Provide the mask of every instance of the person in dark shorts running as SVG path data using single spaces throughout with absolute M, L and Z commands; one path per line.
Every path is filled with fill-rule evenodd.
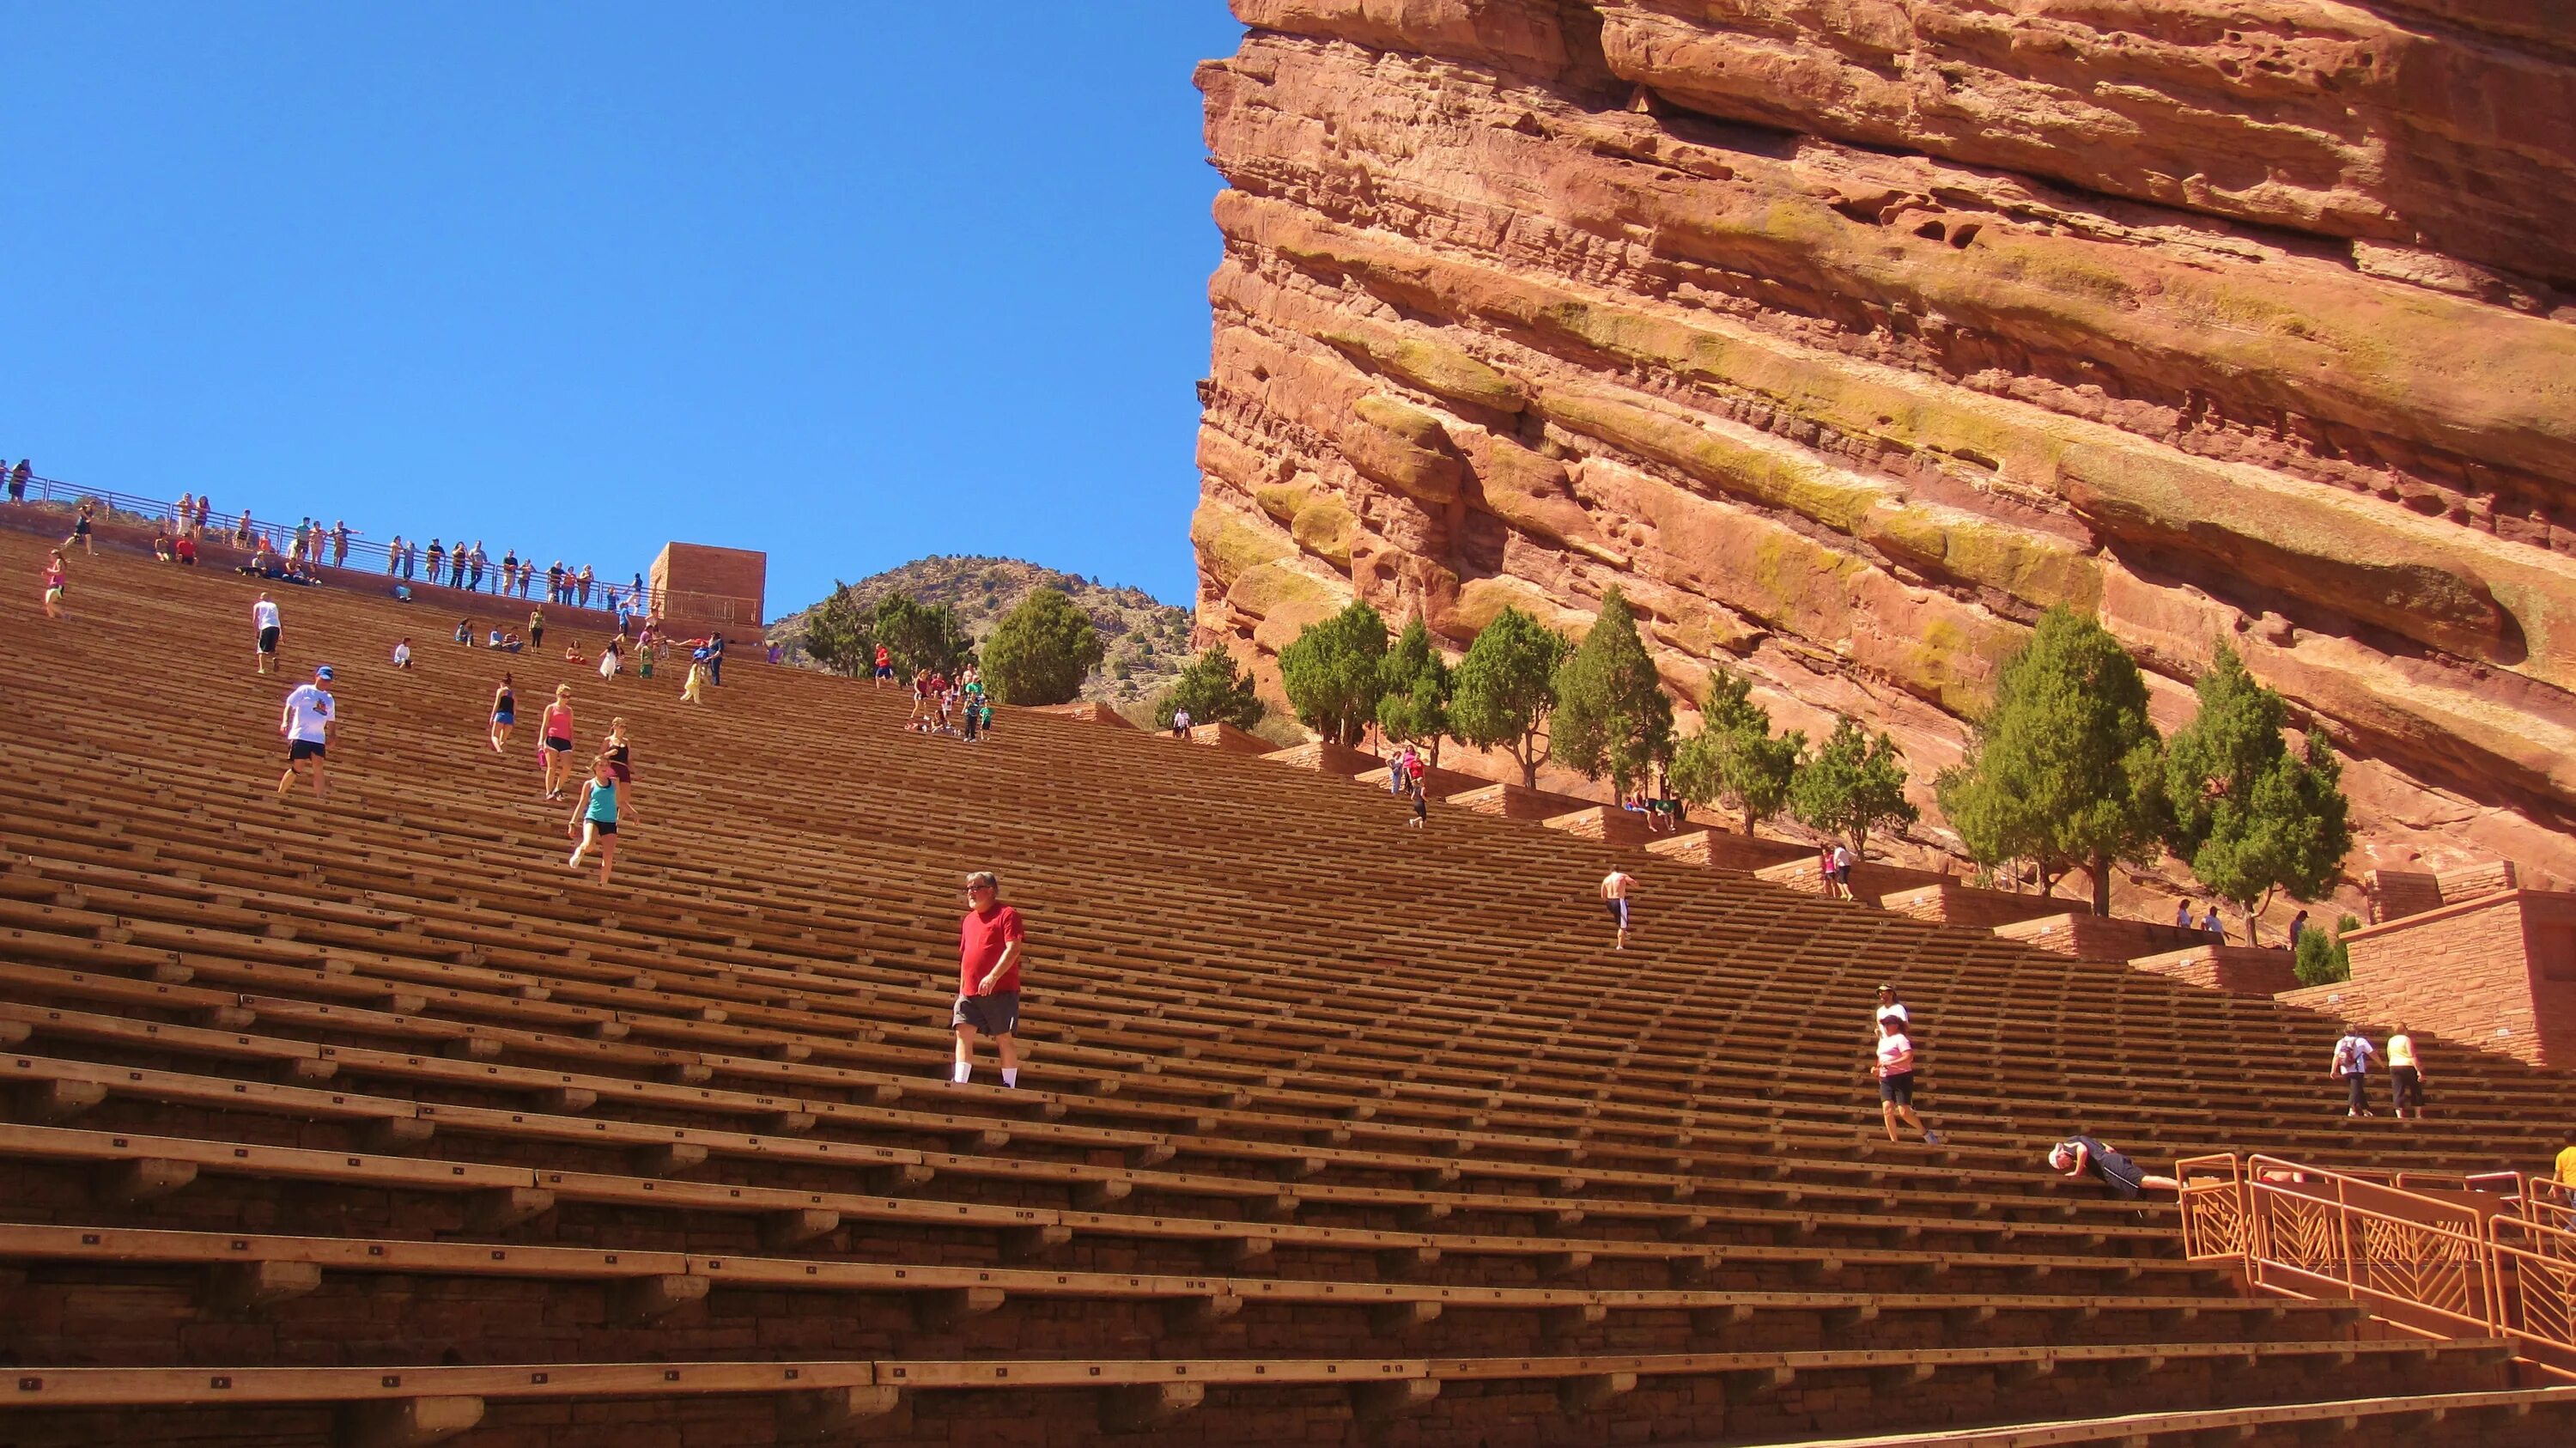
M 1892 1015 L 1881 1015 L 1877 1021 L 1879 1037 L 1875 1047 L 1873 1072 L 1878 1082 L 1885 1128 L 1890 1142 L 1900 1141 L 1896 1125 L 1900 1119 L 1920 1131 L 1926 1144 L 1940 1146 L 1941 1138 L 1931 1131 L 1912 1107 L 1915 1081 L 1914 1051 L 1903 1022 Z
M 77 505 L 72 533 L 63 540 L 60 546 L 65 549 L 77 546 L 94 555 L 93 529 L 96 507 L 91 501 L 84 499 Z
M 543 771 L 544 800 L 551 802 L 560 800 L 564 789 L 570 784 L 572 772 L 570 757 L 574 736 L 574 719 L 569 685 L 558 685 L 554 699 L 542 713 L 540 755 Z
M 262 592 L 257 597 L 252 612 L 256 638 L 256 665 L 258 673 L 265 674 L 276 671 L 278 645 L 281 633 L 282 621 L 280 611 L 268 593 Z
M 893 678 L 894 672 L 890 650 L 885 644 L 878 644 L 874 652 L 874 687 L 882 690 Z
M 956 1037 L 951 1082 L 963 1085 L 970 1079 L 974 1042 L 979 1032 L 993 1037 L 1005 1087 L 1016 1087 L 1019 1071 L 1015 1038 L 1025 934 L 1020 916 L 1013 907 L 1000 903 L 997 876 L 980 870 L 965 877 L 969 909 L 961 922 L 959 994 L 951 1014 Z
M 316 669 L 313 682 L 296 687 L 285 699 L 279 731 L 288 742 L 288 764 L 276 787 L 280 797 L 288 793 L 299 771 L 310 773 L 317 802 L 326 797 L 326 750 L 336 728 L 336 702 L 324 686 L 333 681 L 334 671 L 328 664 Z
M 1600 894 L 1615 925 L 1617 933 L 1617 948 L 1623 951 L 1631 929 L 1631 898 L 1635 883 L 1634 878 L 1615 866 L 1600 884 Z
M 603 742 L 601 757 L 607 761 L 618 791 L 617 798 L 624 819 L 636 822 L 639 818 L 633 806 L 632 767 L 632 745 L 627 733 L 626 721 L 621 717 L 615 717 Z
M 515 696 L 513 675 L 506 672 L 493 697 L 490 709 L 490 728 L 487 736 L 495 754 L 504 754 L 515 725 Z
M 608 758 L 604 755 L 594 759 L 591 778 L 583 784 L 567 827 L 567 837 L 576 840 L 567 867 L 578 870 L 587 852 L 595 847 L 600 851 L 599 884 L 609 885 L 617 846 L 619 790 Z
M 2071 1179 L 2090 1174 L 2103 1183 L 2113 1194 L 2124 1199 L 2136 1199 L 2145 1190 L 2179 1191 L 2179 1184 L 2174 1177 L 2147 1173 L 2138 1163 L 2089 1135 L 2076 1135 L 2053 1145 L 2046 1157 L 2051 1167 Z

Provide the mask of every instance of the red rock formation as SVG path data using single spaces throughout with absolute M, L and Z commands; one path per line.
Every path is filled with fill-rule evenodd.
M 2576 423 L 2576 231 L 2576 16 L 2531 0 L 1234 0 L 1251 33 L 1235 57 L 1201 67 L 1224 244 L 1200 448 L 1200 629 L 1256 663 L 1355 594 L 1462 643 L 1507 603 L 1579 629 L 1607 585 L 1626 589 L 1671 686 L 1694 698 L 1714 659 L 1751 671 L 1780 722 L 1818 732 L 1841 710 L 1896 732 L 1922 780 L 1956 756 L 2000 660 L 2052 602 L 2094 609 L 2151 671 L 2166 726 L 2189 717 L 2188 679 L 2223 636 L 2347 751 L 2366 868 L 2509 855 L 2541 879 L 2576 880 Z

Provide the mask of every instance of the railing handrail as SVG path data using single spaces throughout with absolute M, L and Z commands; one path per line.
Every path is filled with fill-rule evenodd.
M 2251 1284 L 2294 1294 L 2313 1294 L 2318 1283 L 2331 1283 L 2392 1307 L 2382 1314 L 2464 1324 L 2515 1343 L 2518 1355 L 2556 1374 L 2576 1376 L 2576 1206 L 2566 1188 L 2542 1178 L 2499 1172 L 2462 1175 L 2469 1189 L 2495 1197 L 2498 1210 L 2488 1211 L 2357 1173 L 2311 1166 L 2272 1156 L 2225 1154 L 2178 1161 L 2186 1254 L 2194 1260 L 2233 1256 L 2243 1260 Z M 2274 1233 L 2298 1223 L 2290 1252 L 2275 1250 Z M 2509 1182 L 2523 1190 L 2503 1197 L 2481 1185 Z M 2390 1274 L 2390 1267 L 2421 1269 L 2439 1263 L 2441 1273 Z M 2410 1256 L 2399 1245 L 2410 1237 L 2427 1249 Z M 2427 1294 L 2428 1286 L 2448 1287 L 2440 1301 Z M 2372 1195 L 2356 1201 L 2356 1186 Z

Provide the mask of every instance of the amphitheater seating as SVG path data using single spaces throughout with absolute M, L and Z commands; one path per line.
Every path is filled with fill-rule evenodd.
M 905 696 L 743 661 L 703 706 L 679 703 L 676 680 L 617 680 L 439 643 L 399 604 L 314 590 L 286 600 L 289 669 L 331 660 L 345 716 L 329 802 L 274 797 L 279 680 L 249 672 L 246 583 L 106 556 L 75 561 L 71 618 L 14 635 L 0 677 L 22 723 L 0 741 L 0 1269 L 11 1303 L 0 1441 L 563 1445 L 823 1441 L 1770 1442 L 1838 1434 L 2001 1445 L 2320 1429 L 2378 1442 L 2440 1418 L 2500 1443 L 2564 1441 L 2576 1409 L 2485 1340 L 2424 1341 L 2340 1303 L 2254 1298 L 2228 1271 L 2182 1259 L 2169 1205 L 2111 1201 L 2038 1168 L 2045 1141 L 2084 1126 L 2151 1160 L 2228 1147 L 2419 1171 L 2538 1165 L 2554 1146 L 2564 1079 L 2419 1035 L 2441 1090 L 2431 1120 L 2347 1122 L 2322 1075 L 2336 1023 L 2259 1000 L 2044 952 L 1967 923 L 1817 896 L 1752 877 L 1731 835 L 1607 844 L 1540 827 L 1494 795 L 1436 806 L 1426 831 L 1393 830 L 1405 806 L 1340 779 L 1376 763 L 1311 746 L 1283 761 L 1015 709 L 977 746 L 904 733 Z M 572 682 L 584 742 L 618 713 L 637 738 L 639 812 L 611 887 L 563 868 L 563 805 L 538 802 L 531 759 L 484 745 L 483 705 L 505 667 L 526 697 Z M 960 872 L 995 867 L 1033 926 L 1024 1090 L 944 1081 Z M 1887 977 L 1917 1010 L 1938 1147 L 1885 1141 L 1865 1071 L 1870 988 Z M 1593 888 L 1614 858 L 1640 877 L 1638 940 L 1614 954 Z M 0 531 L 0 564 L 32 577 L 36 545 Z M 414 671 L 380 664 L 399 632 L 415 635 Z

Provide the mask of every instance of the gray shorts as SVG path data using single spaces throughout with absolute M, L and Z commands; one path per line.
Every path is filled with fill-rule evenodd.
M 1015 991 L 998 991 L 982 996 L 959 996 L 952 1010 L 952 1026 L 969 1026 L 983 1035 L 1010 1035 L 1015 1029 L 1019 1006 L 1019 993 Z

